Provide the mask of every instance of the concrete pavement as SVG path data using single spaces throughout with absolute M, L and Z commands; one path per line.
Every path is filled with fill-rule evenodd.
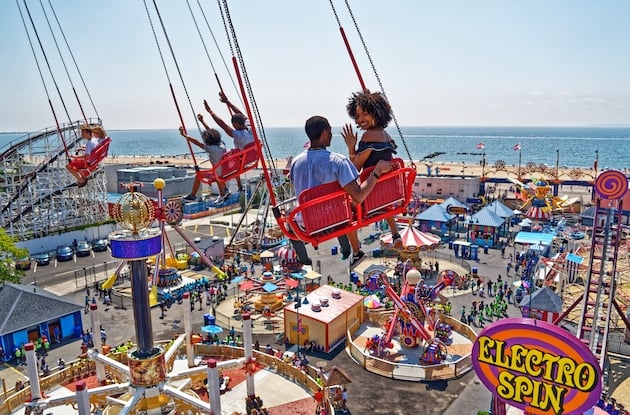
M 348 387 L 350 396 L 348 404 L 353 413 L 411 414 L 420 411 L 427 414 L 437 414 L 456 415 L 474 413 L 479 410 L 488 410 L 491 395 L 472 372 L 459 379 L 430 384 L 396 381 L 375 375 L 354 364 L 343 351 L 328 361 L 328 367 L 335 365 L 343 368 L 354 381 Z M 135 340 L 131 299 L 127 298 L 107 310 L 99 303 L 102 324 L 107 329 L 109 345 L 117 345 L 130 339 Z M 307 247 L 316 267 L 325 278 L 328 274 L 336 281 L 349 283 L 348 263 L 341 260 L 339 255 L 332 255 L 332 247 L 336 245 L 336 241 L 327 241 L 317 250 Z M 183 330 L 183 308 L 190 304 L 175 304 L 168 310 L 164 319 L 160 319 L 160 309 L 151 309 L 154 339 L 170 338 Z M 500 274 L 505 277 L 505 263 L 498 250 L 489 250 L 487 254 L 479 253 L 479 261 L 471 265 L 476 266 L 481 277 L 495 279 Z M 67 362 L 75 358 L 80 352 L 80 343 L 77 339 L 51 348 L 47 361 L 52 365 L 61 357 Z M 469 307 L 472 300 L 477 299 L 471 293 L 447 289 L 442 292 L 453 304 L 453 314 L 457 315 L 462 305 Z M 15 367 L 5 364 L 0 370 L 0 376 L 4 379 L 7 388 L 11 388 L 18 378 L 24 379 L 25 366 Z M 84 291 L 76 291 L 73 283 L 48 288 L 49 290 L 81 304 L 85 295 Z M 254 324 L 254 339 L 263 344 L 272 343 L 277 332 L 261 324 Z M 203 303 L 200 311 L 198 303 L 193 312 L 193 325 L 195 332 L 203 323 L 203 314 L 211 312 Z M 612 395 L 623 401 L 630 394 L 623 392 L 627 377 L 621 372 L 617 377 L 619 392 L 612 390 Z M 232 299 L 227 299 L 220 308 L 232 309 Z M 386 390 L 388 399 L 384 402 L 375 396 Z M 378 247 L 378 243 L 363 245 L 366 252 Z M 518 308 L 511 306 L 508 313 L 513 316 L 519 316 Z M 84 327 L 90 327 L 89 315 L 84 315 Z M 363 230 L 360 236 L 364 238 L 373 230 Z M 441 261 L 441 269 L 448 269 L 449 265 Z M 228 290 L 229 295 L 236 291 L 232 284 Z M 229 329 L 231 321 L 223 325 Z M 459 265 L 451 264 L 453 269 Z M 442 253 L 448 248 L 441 248 Z

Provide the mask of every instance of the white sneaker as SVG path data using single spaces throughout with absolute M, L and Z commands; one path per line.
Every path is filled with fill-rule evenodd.
M 215 199 L 214 204 L 221 204 L 225 202 L 226 200 L 231 194 L 228 189 L 226 192 Z

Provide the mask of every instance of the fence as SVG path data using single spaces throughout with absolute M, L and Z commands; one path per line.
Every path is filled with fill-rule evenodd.
M 280 358 L 261 352 L 253 351 L 253 355 L 259 363 L 266 365 L 268 369 L 302 386 L 313 393 L 320 388 L 316 380 L 317 369 L 311 368 L 304 371 L 290 363 L 286 363 Z M 40 384 L 43 392 L 66 382 L 79 380 L 95 374 L 95 362 L 86 358 L 68 363 L 64 369 L 54 371 L 48 376 L 41 379 Z M 195 348 L 195 356 L 200 357 L 215 357 L 219 356 L 225 359 L 235 359 L 244 357 L 244 349 L 240 347 L 234 347 L 226 345 L 219 345 L 197 344 Z M 0 415 L 8 415 L 24 405 L 25 401 L 30 398 L 30 385 L 16 392 L 14 388 L 4 392 L 0 397 L 4 400 L 0 405 Z M 108 378 L 112 381 L 119 383 L 128 381 L 124 373 L 108 372 Z M 124 364 L 127 357 L 125 353 L 112 353 L 108 356 Z M 178 351 L 178 356 L 184 359 L 186 354 L 185 345 L 181 345 Z
M 376 374 L 398 380 L 415 381 L 430 381 L 451 379 L 460 377 L 472 369 L 472 360 L 470 355 L 465 356 L 457 360 L 435 365 L 418 365 L 398 363 L 378 358 L 365 353 L 363 349 L 353 342 L 351 333 L 356 329 L 352 329 L 347 332 L 347 347 L 353 359 L 364 368 L 369 371 Z M 455 331 L 472 341 L 476 340 L 476 334 L 469 326 L 465 325 L 458 321 L 447 316 L 442 316 L 440 319 L 450 324 Z M 378 315 L 374 314 L 374 319 L 378 319 Z

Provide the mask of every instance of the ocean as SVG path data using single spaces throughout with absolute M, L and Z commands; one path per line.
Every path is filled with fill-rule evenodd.
M 485 150 L 486 161 L 490 166 L 500 160 L 509 165 L 517 165 L 520 153 L 522 166 L 528 163 L 545 164 L 554 167 L 559 157 L 559 167 L 592 167 L 596 156 L 599 161 L 599 168 L 624 169 L 630 168 L 630 127 L 401 127 L 402 135 L 412 159 L 417 162 L 430 154 L 442 153 L 428 160 L 435 162 L 479 163 Z M 188 146 L 176 129 L 168 130 L 108 130 L 112 140 L 109 152 L 110 156 L 173 156 L 189 154 Z M 303 151 L 307 139 L 302 127 L 290 128 L 266 128 L 264 136 L 272 158 L 283 159 Z M 347 150 L 340 135 L 341 127 L 335 127 L 331 150 L 346 154 Z M 17 133 L 0 133 L 0 152 L 4 151 L 11 143 L 24 135 Z M 389 128 L 390 133 L 398 145 L 398 156 L 406 160 L 410 158 L 399 134 L 394 128 Z M 228 136 L 226 142 L 229 149 L 233 146 Z M 191 131 L 191 135 L 199 137 L 199 132 Z M 521 145 L 521 151 L 515 150 L 517 144 Z M 485 148 L 478 148 L 482 142 Z

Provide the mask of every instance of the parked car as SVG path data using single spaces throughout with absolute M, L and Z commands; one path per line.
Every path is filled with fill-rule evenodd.
M 34 258 L 35 262 L 36 260 L 37 265 L 42 266 L 48 265 L 50 262 L 50 254 L 48 253 L 41 253 L 43 254 L 36 255 Z
M 74 259 L 74 251 L 72 247 L 70 246 L 65 245 L 63 246 L 59 246 L 57 249 L 56 253 L 56 257 L 58 261 L 69 261 Z
M 81 241 L 77 243 L 76 254 L 78 257 L 82 257 L 91 255 L 91 249 L 92 249 L 90 245 L 87 241 Z
M 19 258 L 15 260 L 15 269 L 25 271 L 30 269 L 31 267 L 31 262 L 30 258 L 26 257 L 22 258 Z
M 108 243 L 109 242 L 105 239 L 96 239 L 92 241 L 92 250 L 95 252 L 102 252 L 107 251 Z

